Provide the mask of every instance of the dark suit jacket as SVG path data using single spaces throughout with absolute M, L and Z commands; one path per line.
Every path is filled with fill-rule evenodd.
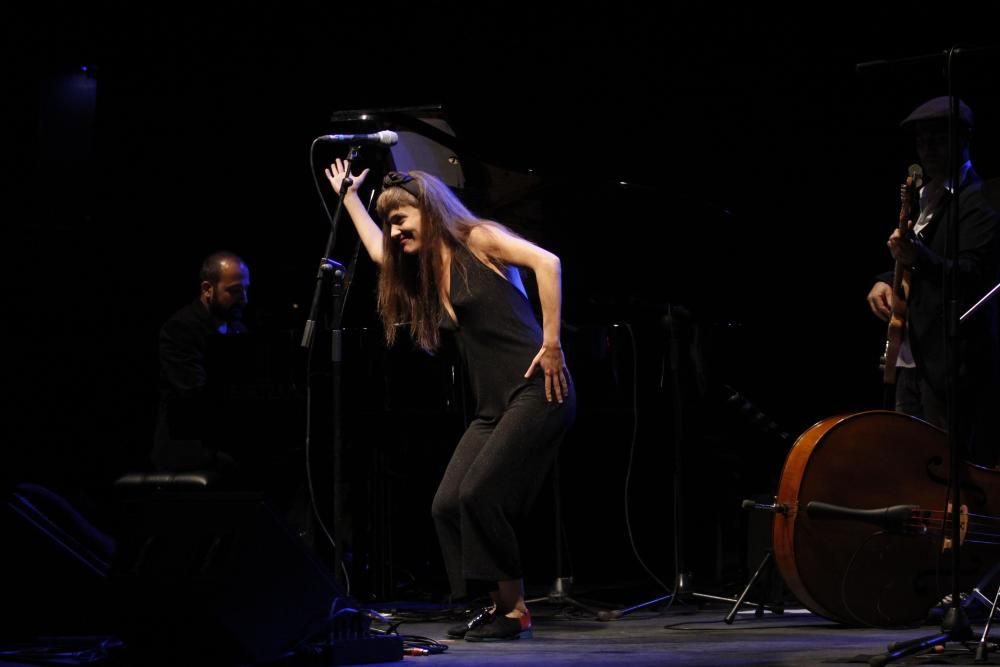
M 920 233 L 919 257 L 911 272 L 911 288 L 907 312 L 909 340 L 918 369 L 942 400 L 946 394 L 947 348 L 946 305 L 950 298 L 943 271 L 950 266 L 948 247 L 951 224 L 952 195 L 946 193 L 929 223 Z M 970 169 L 959 191 L 958 266 L 960 313 L 964 312 L 995 285 L 1000 277 L 1000 217 L 983 195 L 981 179 Z M 959 329 L 961 386 L 969 388 L 990 386 L 995 382 L 1000 361 L 997 342 L 1000 301 L 994 299 L 961 324 Z
M 198 299 L 175 312 L 162 326 L 159 334 L 160 398 L 152 458 L 156 470 L 173 472 L 210 469 L 215 466 L 216 453 L 204 445 L 207 411 L 211 409 L 206 398 L 207 371 L 206 360 L 211 337 L 220 335 L 215 322 L 205 307 Z M 238 321 L 229 326 L 229 333 L 245 333 L 245 327 Z

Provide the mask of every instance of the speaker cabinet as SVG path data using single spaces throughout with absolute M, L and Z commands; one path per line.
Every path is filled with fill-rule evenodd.
M 120 609 L 122 634 L 130 651 L 139 651 L 151 661 L 176 664 L 276 661 L 300 644 L 322 632 L 334 601 L 341 595 L 333 575 L 301 541 L 262 497 L 252 495 L 201 491 L 192 493 L 157 493 L 124 501 L 120 536 L 109 579 Z

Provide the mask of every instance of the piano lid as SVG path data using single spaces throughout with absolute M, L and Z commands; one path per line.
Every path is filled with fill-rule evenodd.
M 380 164 L 370 164 L 370 158 L 363 155 L 358 159 L 380 176 L 387 170 L 420 170 L 432 174 L 454 189 L 463 201 L 479 215 L 500 219 L 517 226 L 518 211 L 536 190 L 542 186 L 542 179 L 530 170 L 502 164 L 488 156 L 484 156 L 474 145 L 457 135 L 447 111 L 442 105 L 360 109 L 335 111 L 329 119 L 337 133 L 368 133 L 389 129 L 399 134 L 399 143 L 388 148 L 388 160 Z
M 729 293 L 733 274 L 740 277 L 740 285 L 749 294 L 755 293 L 755 277 L 760 270 L 755 265 L 753 235 L 757 229 L 721 201 L 729 196 L 713 178 L 678 181 L 669 168 L 670 156 L 663 156 L 664 170 L 649 170 L 646 182 L 627 182 L 614 178 L 615 169 L 565 155 L 554 169 L 533 170 L 508 164 L 485 151 L 478 141 L 462 131 L 462 119 L 441 105 L 343 110 L 331 114 L 332 133 L 367 133 L 390 129 L 399 135 L 399 142 L 391 147 L 363 147 L 356 167 L 373 169 L 366 185 L 378 189 L 384 171 L 419 169 L 435 175 L 447 183 L 475 214 L 499 221 L 563 259 L 563 309 L 565 317 L 604 321 L 657 319 L 658 315 L 636 304 L 647 302 L 681 304 L 696 310 L 709 310 L 723 321 L 741 317 L 754 300 L 721 300 L 719 295 Z M 712 270 L 711 265 L 727 267 L 729 271 Z M 620 158 L 609 156 L 608 165 Z

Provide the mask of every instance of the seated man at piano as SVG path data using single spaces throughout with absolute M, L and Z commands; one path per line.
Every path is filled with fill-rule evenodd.
M 233 471 L 233 460 L 230 454 L 218 450 L 215 443 L 206 442 L 206 430 L 211 409 L 206 391 L 208 380 L 207 359 L 213 339 L 222 336 L 232 336 L 246 333 L 247 329 L 242 320 L 243 309 L 247 305 L 250 276 L 246 263 L 235 253 L 220 250 L 205 258 L 201 266 L 199 294 L 195 299 L 179 309 L 161 326 L 159 337 L 160 398 L 151 459 L 157 472 L 211 471 L 223 474 Z

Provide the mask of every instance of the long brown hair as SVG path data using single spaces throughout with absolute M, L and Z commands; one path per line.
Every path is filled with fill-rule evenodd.
M 382 221 L 383 241 L 383 259 L 378 286 L 378 305 L 388 344 L 394 344 L 398 327 L 407 322 L 414 341 L 425 351 L 434 352 L 440 345 L 439 325 L 445 313 L 440 284 L 441 257 L 440 248 L 442 244 L 452 250 L 452 261 L 460 261 L 454 252 L 459 246 L 466 246 L 472 227 L 485 224 L 503 227 L 495 222 L 479 218 L 469 211 L 442 180 L 424 172 L 415 170 L 406 173 L 414 180 L 406 183 L 406 188 L 395 186 L 385 188 L 376 202 L 377 214 Z M 419 251 L 415 256 L 406 254 L 391 240 L 389 214 L 403 206 L 417 207 L 421 215 L 421 235 Z M 488 260 L 502 270 L 504 265 L 493 257 Z

